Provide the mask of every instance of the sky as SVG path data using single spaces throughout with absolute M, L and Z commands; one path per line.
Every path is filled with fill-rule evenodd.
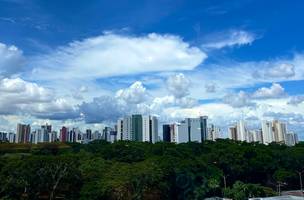
M 261 120 L 279 119 L 288 123 L 288 129 L 299 134 L 300 138 L 304 139 L 304 31 L 303 18 L 304 2 L 300 0 L 289 1 L 285 0 L 233 0 L 229 1 L 221 0 L 149 0 L 86 1 L 60 0 L 47 1 L 29 0 L 0 0 L 0 131 L 15 131 L 17 123 L 31 123 L 34 127 L 46 123 L 50 123 L 58 128 L 63 125 L 67 126 L 98 129 L 105 125 L 113 124 L 120 117 L 134 113 L 157 115 L 161 123 L 174 122 L 186 117 L 209 116 L 209 122 L 221 127 L 224 132 L 238 120 L 245 119 L 250 128 L 259 128 Z

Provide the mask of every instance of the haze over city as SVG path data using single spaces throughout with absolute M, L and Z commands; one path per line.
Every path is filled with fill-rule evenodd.
M 64 1 L 0 0 L 0 131 L 15 132 L 17 123 L 30 124 L 37 127 L 47 123 L 59 130 L 62 126 L 97 129 L 116 124 L 119 118 L 136 113 L 157 116 L 160 124 L 176 122 L 188 117 L 208 116 L 208 121 L 223 130 L 227 137 L 228 127 L 243 119 L 254 129 L 261 126 L 261 121 L 276 119 L 287 123 L 288 129 L 298 133 L 299 139 L 304 140 L 304 92 L 303 15 L 304 4 L 300 1 L 237 1 L 132 1 L 132 5 L 129 1 Z

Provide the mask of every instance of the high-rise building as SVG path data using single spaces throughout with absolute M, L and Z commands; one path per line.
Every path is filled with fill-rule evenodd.
M 86 129 L 86 136 L 85 136 L 87 140 L 92 140 L 92 130 L 90 129 Z
M 132 127 L 131 131 L 132 139 L 135 141 L 143 141 L 143 120 L 142 115 L 138 114 L 134 115 L 132 115 Z
M 262 122 L 262 136 L 263 144 L 267 144 L 266 145 L 275 141 L 274 138 L 272 126 L 272 123 L 268 121 L 264 120 Z
M 67 142 L 72 142 L 72 143 L 77 141 L 78 132 L 79 132 L 78 128 L 72 128 L 69 132 L 68 130 Z
M 297 144 L 298 142 L 298 137 L 296 133 L 290 132 L 286 134 L 285 139 L 285 144 L 288 146 L 293 146 Z
M 50 135 L 49 140 L 50 138 L 49 142 L 56 142 L 58 139 L 57 132 L 56 131 L 52 131 L 49 135 Z
M 51 133 L 52 131 L 52 126 L 47 124 L 46 125 L 42 125 L 41 128 L 42 129 L 44 129 L 48 132 L 46 133 Z
M 207 126 L 207 121 L 208 117 L 206 116 L 202 116 L 198 118 L 187 118 L 181 122 L 178 126 L 178 130 L 177 133 L 178 137 L 177 139 L 179 140 L 178 143 L 185 142 L 201 142 L 207 139 L 207 131 L 208 133 Z
M 219 138 L 220 130 L 220 129 L 213 124 L 212 123 L 208 129 L 207 140 L 211 140 L 214 141 Z
M 16 140 L 16 134 L 14 133 L 9 133 L 8 138 L 9 143 L 14 143 Z
M 155 143 L 158 139 L 158 121 L 156 117 L 154 116 L 150 116 L 151 115 L 147 116 L 142 116 L 142 140 L 140 141 Z
M 112 131 L 114 130 L 110 127 L 105 127 L 103 130 L 103 132 L 102 139 L 107 141 L 110 142 L 111 142 L 111 131 Z
M 247 131 L 246 124 L 244 120 L 240 120 L 237 124 L 237 137 L 239 141 L 245 141 L 249 142 L 248 134 Z
M 117 131 L 113 130 L 111 130 L 110 133 L 110 141 L 108 141 L 112 143 L 116 141 L 117 141 Z
M 132 116 L 125 116 L 123 119 L 123 127 L 122 140 L 130 140 L 128 141 L 134 140 L 132 133 Z
M 171 127 L 170 129 L 171 125 L 169 124 L 164 124 L 163 127 L 163 141 L 166 142 L 171 142 Z
M 181 125 L 181 123 L 174 123 L 170 125 L 170 134 L 171 142 L 176 143 L 184 143 L 189 142 L 188 128 L 187 127 L 184 123 L 184 125 Z
M 256 142 L 263 143 L 262 130 L 260 129 L 258 130 L 256 130 L 252 131 L 253 137 L 253 142 Z
M 229 138 L 232 140 L 238 141 L 236 140 L 238 140 L 237 127 L 238 126 L 231 126 L 231 128 L 230 126 L 228 130 L 229 134 Z
M 92 140 L 98 140 L 102 139 L 102 136 L 100 132 L 96 130 L 96 132 L 95 130 L 92 136 Z
M 285 141 L 285 136 L 287 133 L 287 127 L 286 123 L 281 122 L 277 120 L 274 120 L 272 124 L 274 138 L 275 142 L 282 143 L 286 142 Z
M 122 140 L 123 138 L 123 124 L 124 120 L 123 119 L 119 119 L 117 122 L 117 127 L 116 125 L 117 129 L 116 132 L 117 130 L 117 140 Z
M 158 122 L 157 117 L 148 115 L 149 116 L 145 116 L 138 114 L 137 114 L 130 116 L 126 116 L 122 119 L 119 119 L 117 122 L 116 129 L 115 134 L 116 132 L 115 138 L 118 140 L 142 141 L 152 142 L 153 143 L 157 141 L 158 141 Z
M 18 143 L 26 143 L 30 142 L 30 134 L 31 130 L 30 125 L 21 124 L 17 124 L 16 141 Z
M 63 126 L 60 131 L 60 141 L 63 142 L 68 142 L 68 128 L 67 128 Z
M 8 141 L 7 134 L 6 132 L 0 132 L 0 141 Z

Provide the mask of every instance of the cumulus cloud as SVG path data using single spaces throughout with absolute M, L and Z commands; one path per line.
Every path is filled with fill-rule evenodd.
M 304 103 L 304 96 L 292 96 L 288 102 L 287 104 L 293 105 L 297 105 L 296 106 L 302 103 L 303 101 Z
M 266 112 L 265 114 L 264 112 L 264 117 L 268 117 L 270 118 L 277 119 L 289 122 L 304 122 L 304 118 L 302 114 L 294 113 L 290 113 L 274 112 Z
M 260 98 L 258 99 L 265 98 L 278 98 L 282 97 L 286 95 L 285 90 L 281 85 L 277 83 L 273 83 L 270 88 L 263 87 L 259 89 L 255 92 L 253 93 L 252 97 L 255 98 Z
M 135 81 L 129 88 L 123 89 L 122 89 L 116 92 L 116 97 L 125 101 L 126 102 L 134 104 L 137 104 L 142 102 L 146 100 L 148 95 L 147 94 L 146 89 L 140 81 Z
M 88 92 L 88 87 L 86 86 L 82 86 L 79 88 L 79 92 L 83 93 Z
M 2 43 L 0 43 L 0 76 L 9 76 L 16 73 L 19 73 L 23 65 L 25 60 L 23 56 L 23 52 L 20 50 L 15 46 L 8 46 Z
M 63 98 L 59 98 L 47 103 L 41 103 L 33 105 L 31 105 L 29 109 L 28 109 L 32 116 L 43 119 L 57 120 L 78 119 L 80 118 L 80 115 L 79 110 L 77 106 L 73 106 L 70 102 Z
M 221 48 L 237 46 L 250 45 L 255 39 L 256 41 L 256 35 L 252 33 L 242 30 L 229 30 L 231 31 L 218 33 L 213 35 L 208 38 L 209 41 L 202 45 L 204 47 L 202 48 L 213 49 L 221 49 Z
M 213 83 L 209 83 L 205 85 L 205 91 L 208 93 L 215 93 L 216 91 L 216 84 Z
M 230 105 L 231 106 L 236 108 L 253 106 L 255 105 L 251 100 L 251 99 L 250 95 L 243 91 L 241 91 L 237 93 L 231 93 L 224 96 L 223 101 L 225 103 Z
M 268 63 L 269 67 L 265 67 L 265 69 L 263 70 L 255 71 L 253 75 L 253 76 L 257 76 L 263 78 L 290 78 L 295 76 L 295 67 L 293 64 L 283 63 L 275 63 L 275 66 L 273 67 L 269 66 L 273 64 Z
M 228 104 L 233 107 L 239 108 L 240 107 L 252 106 L 257 105 L 252 100 L 263 99 L 280 98 L 286 96 L 285 90 L 281 85 L 277 83 L 273 83 L 269 88 L 265 87 L 260 88 L 254 92 L 252 93 L 247 93 L 243 91 L 242 90 L 237 93 L 230 93 L 224 96 L 222 100 L 224 103 Z
M 137 81 L 127 88 L 118 90 L 114 97 L 108 96 L 102 96 L 98 98 L 94 98 L 92 102 L 84 102 L 79 106 L 80 112 L 84 119 L 88 123 L 96 123 L 106 121 L 114 121 L 123 116 L 124 115 L 136 113 L 162 115 L 165 109 L 170 107 L 181 108 L 190 108 L 197 105 L 197 100 L 193 98 L 186 96 L 190 93 L 188 92 L 190 81 L 182 74 L 178 74 L 168 78 L 167 82 L 168 84 L 168 89 L 173 94 L 160 97 L 153 97 L 149 95 L 147 91 L 141 81 Z
M 51 95 L 51 91 L 34 83 L 28 82 L 23 80 L 19 78 L 5 78 L 0 81 L 0 101 L 1 101 L 3 105 L 4 103 L 9 104 L 29 104 L 41 102 L 48 102 L 52 100 L 53 96 Z
M 145 36 L 135 36 L 119 35 L 112 33 L 107 33 L 100 36 L 86 39 L 81 41 L 75 41 L 65 46 L 58 48 L 55 52 L 50 54 L 37 56 L 31 64 L 36 67 L 33 71 L 33 76 L 53 79 L 58 78 L 91 78 L 106 77 L 151 72 L 185 70 L 192 70 L 206 59 L 207 55 L 198 48 L 194 47 L 183 41 L 180 37 L 172 35 L 163 35 L 152 33 Z M 57 72 L 60 68 L 60 73 Z
M 92 102 L 83 102 L 79 107 L 80 112 L 86 123 L 99 123 L 105 121 L 115 121 L 126 113 L 125 106 L 120 104 L 118 100 L 114 97 L 106 96 L 100 96 L 102 97 L 94 98 Z
M 167 86 L 168 90 L 173 96 L 177 98 L 181 98 L 187 96 L 189 93 L 190 81 L 184 74 L 180 73 L 169 77 L 167 81 Z
M 15 114 L 30 115 L 35 116 L 40 118 L 59 119 L 68 118 L 76 118 L 77 113 L 75 108 L 66 100 L 61 98 L 56 98 L 53 91 L 38 85 L 38 84 L 26 81 L 20 78 L 5 78 L 0 81 L 0 114 Z

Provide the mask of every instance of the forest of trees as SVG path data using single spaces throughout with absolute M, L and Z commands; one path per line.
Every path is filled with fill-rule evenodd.
M 175 144 L 162 142 L 154 144 L 138 142 L 119 141 L 111 144 L 101 140 L 92 142 L 88 144 L 69 143 L 65 144 L 59 143 L 54 143 L 34 145 L 28 144 L 0 144 L 0 200 L 15 199 L 84 199 L 88 200 L 109 199 L 139 199 L 202 199 L 215 196 L 232 198 L 238 200 L 246 199 L 250 197 L 257 197 L 277 195 L 278 186 L 283 190 L 289 190 L 300 189 L 299 175 L 304 169 L 304 143 L 300 143 L 293 147 L 288 147 L 284 145 L 274 144 L 266 146 L 261 144 L 230 141 L 222 139 L 215 142 Z

